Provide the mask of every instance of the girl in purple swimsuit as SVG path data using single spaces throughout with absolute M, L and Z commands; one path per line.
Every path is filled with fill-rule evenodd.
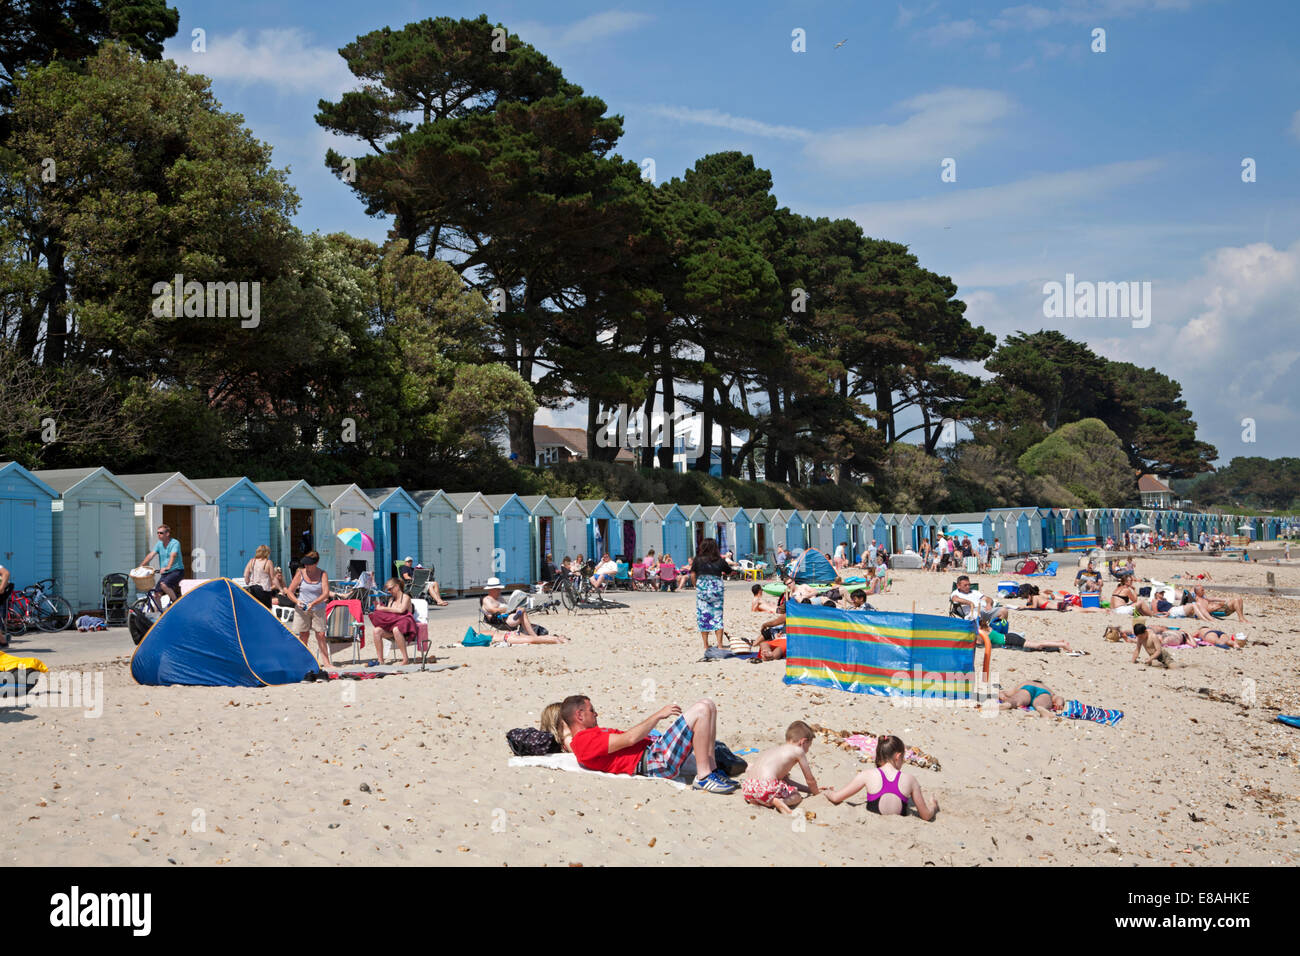
M 831 804 L 838 804 L 866 787 L 868 810 L 883 815 L 906 815 L 909 804 L 915 804 L 918 815 L 924 820 L 931 821 L 938 809 L 938 801 L 933 796 L 928 803 L 916 778 L 902 769 L 906 749 L 900 738 L 891 735 L 878 738 L 874 769 L 865 770 L 856 775 L 850 783 L 838 790 L 822 790 Z

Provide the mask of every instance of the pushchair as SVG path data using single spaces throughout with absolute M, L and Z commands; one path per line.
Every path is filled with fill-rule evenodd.
M 111 573 L 102 578 L 101 591 L 104 613 L 104 621 L 107 626 L 119 626 L 127 624 L 129 603 L 128 598 L 129 577 L 123 573 Z

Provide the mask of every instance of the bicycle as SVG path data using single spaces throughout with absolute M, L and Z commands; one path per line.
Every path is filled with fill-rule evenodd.
M 139 645 L 152 626 L 162 615 L 165 609 L 161 601 L 166 594 L 159 581 L 135 601 L 129 608 L 127 617 L 128 629 L 135 645 Z
M 43 579 L 35 584 L 11 593 L 5 610 L 4 627 L 7 634 L 19 635 L 32 628 L 45 632 L 54 632 L 64 630 L 71 626 L 73 615 L 72 608 L 68 601 L 54 591 L 55 579 Z
M 1040 549 L 1037 551 L 1032 551 L 1028 553 L 1026 557 L 1018 561 L 1013 568 L 1013 573 L 1020 574 L 1030 561 L 1034 561 L 1038 569 L 1042 569 L 1048 561 L 1051 553 L 1045 549 Z

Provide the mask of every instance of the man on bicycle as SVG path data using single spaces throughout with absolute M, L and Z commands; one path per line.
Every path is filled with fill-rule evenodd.
M 151 550 L 141 562 L 140 567 L 147 567 L 157 556 L 161 573 L 159 586 L 173 602 L 179 599 L 179 584 L 184 575 L 182 552 L 180 542 L 172 537 L 170 528 L 166 525 L 160 525 L 157 532 L 158 539 Z

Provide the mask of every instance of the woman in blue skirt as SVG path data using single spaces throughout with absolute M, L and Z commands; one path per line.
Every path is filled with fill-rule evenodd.
M 723 618 L 724 596 L 723 576 L 731 571 L 730 565 L 721 557 L 716 539 L 706 538 L 701 541 L 699 549 L 690 566 L 690 574 L 697 598 L 696 605 L 697 627 L 701 634 L 705 650 L 709 647 L 710 633 L 715 634 L 717 647 L 723 647 Z

